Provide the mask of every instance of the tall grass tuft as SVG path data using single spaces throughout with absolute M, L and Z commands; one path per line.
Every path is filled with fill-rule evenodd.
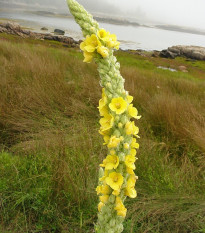
M 102 161 L 106 153 L 102 146 L 101 138 L 98 134 L 98 101 L 100 97 L 100 89 L 96 88 L 98 82 L 96 66 L 82 63 L 80 53 L 76 50 L 63 48 L 57 44 L 54 48 L 51 42 L 19 41 L 16 37 L 0 34 L 0 145 L 2 153 L 0 155 L 0 232 L 73 232 L 92 232 L 93 224 L 96 220 L 96 207 L 97 201 L 95 191 L 97 180 L 98 164 Z M 155 67 L 155 59 L 148 57 L 139 57 L 120 52 L 116 54 L 122 65 L 121 71 L 126 80 L 126 88 L 134 97 L 134 104 L 139 106 L 139 112 L 144 116 L 138 125 L 141 131 L 139 158 L 136 164 L 137 169 L 136 173 L 141 175 L 137 185 L 138 199 L 128 202 L 129 213 L 126 219 L 125 232 L 176 232 L 180 233 L 204 231 L 204 211 L 205 193 L 204 180 L 205 175 L 204 168 L 205 149 L 204 145 L 205 131 L 205 83 L 201 75 L 205 70 L 204 63 L 191 64 L 183 60 L 169 61 L 171 63 L 185 64 L 191 70 L 189 74 L 174 74 L 168 71 L 162 72 Z

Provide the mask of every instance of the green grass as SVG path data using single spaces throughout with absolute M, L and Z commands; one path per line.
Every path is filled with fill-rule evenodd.
M 0 34 L 0 135 L 0 232 L 4 233 L 35 232 L 72 232 L 92 232 L 97 218 L 97 205 L 98 201 L 95 190 L 98 178 L 98 168 L 106 154 L 106 149 L 102 145 L 102 139 L 98 132 L 98 125 L 99 116 L 97 108 L 101 93 L 97 68 L 95 64 L 83 64 L 82 55 L 77 49 L 67 48 L 56 42 L 26 39 L 4 34 Z M 136 173 L 139 177 L 136 187 L 139 196 L 135 199 L 127 199 L 128 214 L 125 220 L 125 233 L 147 232 L 152 233 L 170 233 L 205 232 L 205 187 L 204 183 L 205 175 L 205 101 L 205 62 L 191 62 L 179 57 L 174 60 L 158 58 L 152 58 L 147 52 L 146 56 L 133 55 L 122 52 L 116 52 L 117 57 L 121 64 L 121 71 L 126 80 L 126 88 L 134 97 L 134 103 L 142 117 L 137 123 L 140 129 L 140 148 L 136 165 Z M 167 70 L 157 69 L 159 65 L 177 69 L 181 65 L 185 65 L 189 73 L 178 71 L 174 73 Z

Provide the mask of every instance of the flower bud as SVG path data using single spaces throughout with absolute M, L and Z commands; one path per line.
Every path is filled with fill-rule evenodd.
M 110 154 L 113 155 L 117 154 L 116 153 L 115 150 L 111 149 L 113 150 L 110 150 Z
M 121 117 L 121 121 L 124 125 L 125 124 L 128 122 L 128 117 L 124 115 L 124 116 Z
M 102 167 L 100 167 L 99 170 L 99 179 L 103 177 L 104 175 L 104 171 Z
M 113 134 L 115 135 L 113 136 L 117 136 L 115 137 L 119 138 L 121 134 L 119 130 L 116 129 Z
M 125 159 L 125 153 L 121 152 L 120 152 L 118 156 L 119 156 L 119 160 L 122 161 L 126 160 Z
M 109 200 L 110 203 L 114 203 L 115 201 L 115 196 L 114 195 L 110 195 Z
M 110 224 L 110 226 L 111 228 L 115 226 L 116 222 L 115 223 L 115 219 L 111 219 Z
M 109 81 L 106 85 L 107 88 L 110 89 L 112 88 L 112 86 L 110 82 Z
M 118 123 L 118 127 L 121 128 L 123 127 L 123 125 L 120 121 L 120 123 Z
M 124 149 L 129 149 L 129 144 L 128 143 L 124 143 L 123 145 Z

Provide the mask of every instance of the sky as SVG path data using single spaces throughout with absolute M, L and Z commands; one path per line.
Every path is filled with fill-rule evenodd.
M 86 9 L 92 12 L 104 13 L 112 16 L 114 15 L 123 16 L 123 18 L 134 18 L 140 22 L 138 23 L 163 24 L 168 24 L 198 28 L 205 30 L 205 0 L 78 0 L 79 3 L 83 4 Z M 27 3 L 28 6 L 34 4 L 42 6 L 49 2 L 49 6 L 67 12 L 66 0 L 0 0 L 12 4 L 12 2 L 21 3 Z
M 205 28 L 205 0 L 109 0 L 111 1 L 105 0 L 109 2 L 112 2 L 113 5 L 117 6 L 125 12 L 134 12 L 134 8 L 140 10 L 142 14 L 148 20 L 153 21 L 157 21 L 171 24 L 175 24 L 182 25 L 199 28 Z

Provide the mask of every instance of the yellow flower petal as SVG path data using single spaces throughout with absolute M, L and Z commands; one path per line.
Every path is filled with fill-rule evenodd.
M 135 163 L 136 160 L 134 156 L 130 155 L 127 155 L 125 158 L 125 162 L 126 166 L 132 169 L 133 170 L 136 168 L 134 163 Z
M 127 98 L 129 104 L 133 101 L 133 97 L 130 95 L 128 95 Z
M 85 51 L 84 52 L 84 58 L 83 62 L 91 63 L 90 62 L 92 61 L 93 57 L 93 53 L 89 53 Z
M 98 205 L 98 211 L 100 212 L 102 208 L 104 205 L 104 203 L 100 202 Z
M 92 53 L 94 52 L 96 48 L 94 46 L 90 45 L 86 45 L 84 48 L 85 51 Z
M 128 174 L 134 175 L 135 174 L 133 170 L 134 169 L 132 169 L 128 167 L 126 167 L 126 170 Z
M 106 157 L 107 158 L 103 160 L 103 164 L 102 164 L 99 166 L 105 167 L 106 170 L 110 170 L 115 169 L 118 167 L 119 163 L 119 157 L 116 155 L 109 155 Z
M 136 143 L 136 138 L 133 138 L 131 144 L 131 148 L 139 149 L 139 145 L 140 144 Z
M 137 193 L 134 187 L 135 187 L 135 185 L 137 178 L 135 175 L 131 175 L 128 180 L 127 183 L 126 190 L 125 194 L 130 197 L 133 198 L 135 198 L 137 195 Z
M 106 135 L 103 137 L 104 141 L 104 145 L 108 144 L 109 140 L 110 140 L 110 136 Z
M 117 215 L 120 216 L 125 217 L 126 215 L 127 210 L 123 204 L 121 199 L 118 195 L 118 197 L 116 197 L 115 210 L 117 211 Z
M 112 193 L 113 195 L 118 196 L 120 194 L 120 190 L 114 190 Z
M 84 41 L 80 43 L 80 48 L 83 52 L 86 45 L 86 43 Z
M 101 131 L 106 131 L 110 129 L 110 127 L 111 129 L 114 121 L 114 120 L 113 116 L 111 114 L 107 114 L 102 118 L 100 119 Z
M 132 135 L 136 136 L 137 136 L 137 135 L 139 132 L 139 128 L 136 126 L 135 125 L 134 121 L 130 122 L 131 121 L 127 122 L 125 126 L 127 136 L 128 135 L 134 134 Z
M 132 106 L 134 105 L 132 104 L 131 103 L 128 107 L 128 112 L 130 116 L 136 119 L 140 119 L 141 117 L 142 116 L 138 116 L 138 112 L 136 108 Z

